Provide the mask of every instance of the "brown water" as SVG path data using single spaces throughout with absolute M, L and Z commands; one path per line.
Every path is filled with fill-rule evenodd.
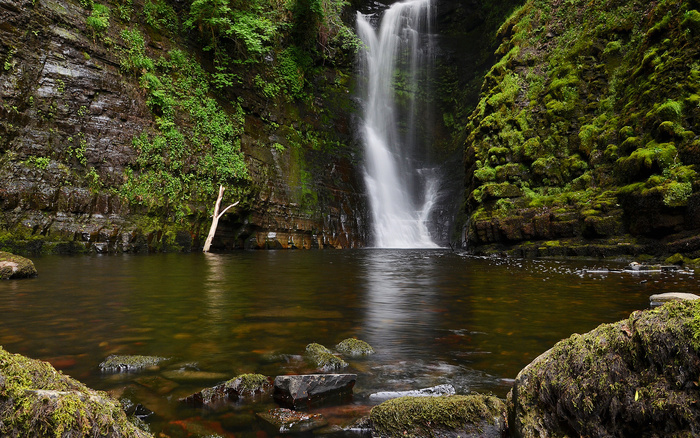
M 458 392 L 491 392 L 504 397 L 518 371 L 563 337 L 592 330 L 597 324 L 625 319 L 633 310 L 648 308 L 649 295 L 667 291 L 698 292 L 698 280 L 692 274 L 632 273 L 589 274 L 583 269 L 600 267 L 623 268 L 622 263 L 594 261 L 574 262 L 505 260 L 472 258 L 443 250 L 349 250 L 345 251 L 268 251 L 221 254 L 177 254 L 138 256 L 41 257 L 34 260 L 40 275 L 36 279 L 0 283 L 0 343 L 6 350 L 47 361 L 91 387 L 130 397 L 157 413 L 148 419 L 152 431 L 170 436 L 268 436 L 268 432 L 255 418 L 254 413 L 274 406 L 269 403 L 230 406 L 215 412 L 181 406 L 176 399 L 244 372 L 257 372 L 269 375 L 314 371 L 299 358 L 308 343 L 315 342 L 331 347 L 349 336 L 368 341 L 378 353 L 363 360 L 351 360 L 348 371 L 359 374 L 352 405 L 321 410 L 333 423 L 342 425 L 369 410 L 368 394 L 377 391 L 415 389 L 450 382 Z M 160 371 L 112 375 L 101 374 L 97 365 L 110 354 L 139 354 L 172 358 Z M 275 353 L 293 356 L 289 362 L 272 360 Z M 182 376 L 176 370 L 198 370 L 198 374 Z

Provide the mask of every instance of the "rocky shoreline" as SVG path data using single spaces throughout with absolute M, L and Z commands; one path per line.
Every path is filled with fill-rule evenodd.
M 603 324 L 590 332 L 563 340 L 538 357 L 518 374 L 505 401 L 486 394 L 456 394 L 448 385 L 405 392 L 377 392 L 380 403 L 345 426 L 329 426 L 322 413 L 329 406 L 346 406 L 351 397 L 357 374 L 336 374 L 343 364 L 322 373 L 271 377 L 251 374 L 237 376 L 212 388 L 205 388 L 179 401 L 196 409 L 227 409 L 230 403 L 276 403 L 278 407 L 259 412 L 258 417 L 275 435 L 314 431 L 315 435 L 353 434 L 377 437 L 447 437 L 666 436 L 697 435 L 700 431 L 700 397 L 697 388 L 700 377 L 700 301 L 697 296 L 665 295 L 651 298 L 661 306 L 632 313 L 629 318 L 612 324 Z M 95 392 L 43 362 L 25 358 L 0 349 L 0 433 L 10 436 L 41 436 L 47 432 L 60 436 L 84 436 L 84 429 L 96 425 L 103 430 L 116 431 L 104 436 L 151 436 L 143 420 L 153 412 L 124 396 L 118 401 L 103 393 Z M 162 367 L 168 358 L 141 356 L 109 357 L 101 366 L 104 373 L 144 372 Z M 347 350 L 347 339 L 333 351 L 317 344 L 309 344 L 304 360 L 313 367 L 322 370 L 329 358 L 320 359 L 315 351 L 323 347 L 326 355 L 353 360 L 374 350 L 362 341 L 352 340 L 356 348 Z M 80 422 L 62 423 L 55 421 L 59 409 L 64 416 L 79 413 Z

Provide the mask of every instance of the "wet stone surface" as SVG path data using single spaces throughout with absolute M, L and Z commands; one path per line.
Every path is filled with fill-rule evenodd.
M 276 402 L 283 406 L 296 409 L 311 406 L 316 406 L 327 403 L 347 401 L 352 398 L 352 390 L 358 376 L 354 374 L 312 374 L 306 375 L 276 376 L 274 383 L 274 398 Z

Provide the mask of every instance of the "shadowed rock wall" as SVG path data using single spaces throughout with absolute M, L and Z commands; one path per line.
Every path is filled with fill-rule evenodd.
M 145 37 L 145 55 L 156 61 L 175 48 L 186 52 L 210 69 L 206 56 L 192 42 L 176 34 L 164 32 L 141 22 L 144 2 L 133 1 L 134 15 L 127 19 L 117 17 L 121 1 L 104 2 L 112 10 L 107 30 L 98 34 L 85 21 L 90 12 L 79 1 L 61 0 L 16 1 L 0 0 L 0 246 L 16 252 L 71 252 L 87 250 L 105 252 L 197 249 L 208 229 L 208 216 L 215 198 L 204 196 L 183 201 L 185 214 L 176 215 L 171 206 L 147 207 L 128 199 L 121 190 L 140 154 L 132 140 L 141 133 L 152 133 L 158 127 L 159 115 L 150 102 L 149 89 L 138 75 L 127 74 L 119 61 L 129 48 L 121 34 L 123 29 L 138 28 Z M 330 69 L 312 83 L 317 90 L 333 89 L 309 104 L 262 98 L 253 86 L 228 89 L 214 97 L 225 110 L 231 101 L 242 101 L 245 117 L 240 143 L 251 178 L 232 192 L 245 201 L 222 219 L 214 246 L 220 248 L 251 247 L 356 247 L 365 244 L 366 211 L 363 188 L 356 174 L 357 153 L 351 130 L 352 104 L 349 97 L 350 80 L 339 80 L 340 71 Z M 304 135 L 313 130 L 323 131 L 337 146 L 333 148 L 312 146 Z M 294 145 L 289 139 L 298 136 Z

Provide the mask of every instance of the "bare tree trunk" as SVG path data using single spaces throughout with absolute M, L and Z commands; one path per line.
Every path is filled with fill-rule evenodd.
M 203 248 L 203 252 L 209 252 L 210 248 L 218 226 L 218 222 L 221 217 L 228 210 L 238 204 L 240 201 L 235 202 L 227 207 L 219 213 L 220 206 L 225 188 L 220 184 L 219 192 L 215 206 L 214 213 L 212 219 L 212 223 L 206 240 Z

